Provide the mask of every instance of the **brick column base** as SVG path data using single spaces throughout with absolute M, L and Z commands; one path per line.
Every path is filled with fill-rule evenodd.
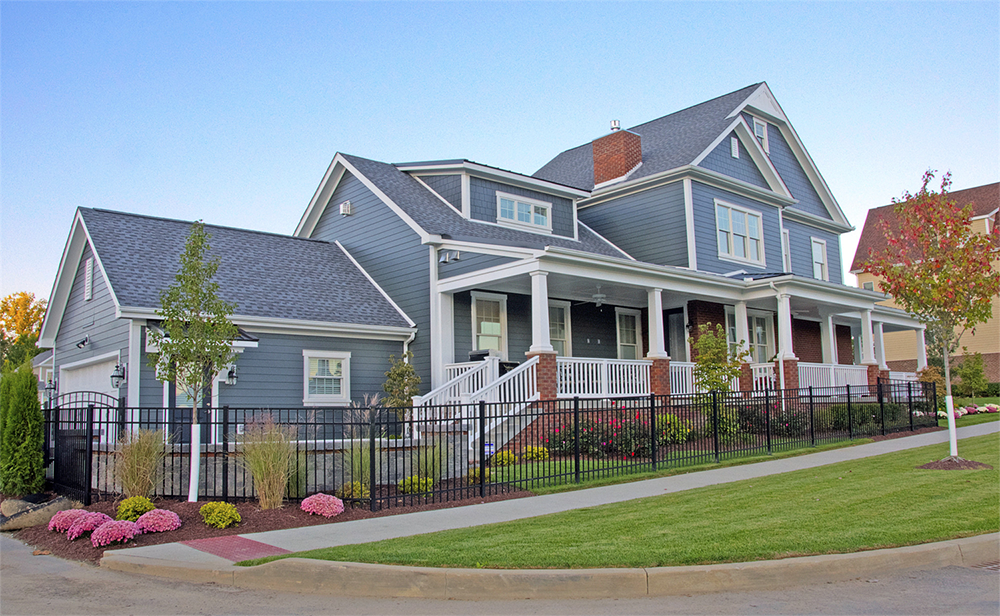
M 798 359 L 787 359 L 782 362 L 775 359 L 775 373 L 779 375 L 783 364 L 784 368 L 784 389 L 799 389 L 799 382 Z M 779 378 L 778 387 L 783 387 Z
M 754 387 L 752 366 L 748 363 L 741 363 L 741 371 L 739 377 L 739 387 L 741 391 L 747 392 L 752 391 Z
M 650 370 L 650 389 L 653 394 L 658 395 L 669 396 L 671 392 L 670 375 L 670 360 L 665 358 L 653 358 Z
M 530 352 L 525 354 L 528 359 L 538 355 L 539 361 L 537 368 L 536 385 L 540 396 L 540 400 L 556 400 L 558 396 L 558 391 L 557 356 L 555 352 Z

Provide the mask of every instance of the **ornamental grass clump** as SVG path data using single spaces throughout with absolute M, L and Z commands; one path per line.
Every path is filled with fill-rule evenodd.
M 165 455 L 165 447 L 170 441 L 169 435 L 161 431 L 140 428 L 132 432 L 127 432 L 119 439 L 115 453 L 115 476 L 121 486 L 122 494 L 127 497 L 143 496 L 148 497 L 152 495 Z
M 274 509 L 282 506 L 289 479 L 296 450 L 295 446 L 296 430 L 294 426 L 278 425 L 269 417 L 262 422 L 247 424 L 242 435 L 236 437 L 241 453 L 241 464 L 251 473 L 261 509 Z
M 107 522 L 113 521 L 111 517 L 103 513 L 97 512 L 88 512 L 84 515 L 79 517 L 67 530 L 67 539 L 72 541 L 87 533 L 94 531 L 103 524 Z
M 180 527 L 182 523 L 180 517 L 175 513 L 171 511 L 162 509 L 154 509 L 141 515 L 136 522 L 143 533 L 164 532 L 174 530 Z
M 311 514 L 318 515 L 328 518 L 338 515 L 344 511 L 344 505 L 343 501 L 335 496 L 328 495 L 323 493 L 318 493 L 304 499 L 301 503 L 300 508 L 304 511 Z
M 107 521 L 91 533 L 91 540 L 92 544 L 95 548 L 102 547 L 115 543 L 124 543 L 138 535 L 142 534 L 142 531 L 136 523 L 128 520 Z
M 207 503 L 199 509 L 199 513 L 201 514 L 206 525 L 216 528 L 222 529 L 237 524 L 242 521 L 240 515 L 235 506 L 229 503 L 215 501 Z
M 57 512 L 50 520 L 48 526 L 48 530 L 62 533 L 66 533 L 73 524 L 81 517 L 91 512 L 81 509 L 70 509 Z
M 124 500 L 120 503 L 117 509 L 116 520 L 125 520 L 134 522 L 138 520 L 140 516 L 155 509 L 155 506 L 150 499 L 144 496 L 135 496 Z

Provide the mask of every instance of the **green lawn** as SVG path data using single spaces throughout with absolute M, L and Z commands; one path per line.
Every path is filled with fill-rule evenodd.
M 374 543 L 317 550 L 290 555 L 328 560 L 447 567 L 536 568 L 645 567 L 747 561 L 813 554 L 838 553 L 914 544 L 993 532 L 1000 530 L 1000 470 L 961 471 L 930 471 L 914 467 L 947 456 L 947 443 L 877 457 L 684 492 L 476 528 L 449 531 Z M 991 435 L 961 440 L 961 456 L 1000 467 L 1000 438 Z

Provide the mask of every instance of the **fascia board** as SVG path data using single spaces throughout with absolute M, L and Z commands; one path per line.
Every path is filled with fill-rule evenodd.
M 826 219 L 804 211 L 792 208 L 787 208 L 783 210 L 783 217 L 791 220 L 837 233 L 846 233 L 855 230 L 855 227 L 848 225 L 844 225 L 838 222 Z
M 344 174 L 344 167 L 337 168 L 339 152 L 331 162 L 299 222 L 293 235 L 297 237 L 311 237 L 317 223 L 322 215 L 333 192 L 339 184 Z M 330 181 L 336 170 L 340 172 L 336 174 L 336 179 Z
M 335 245 L 340 248 L 345 255 L 351 262 L 365 277 L 371 285 L 375 287 L 384 298 L 411 327 L 416 327 L 416 324 L 395 302 L 373 278 L 369 274 L 354 258 L 339 241 L 334 241 Z
M 494 180 L 534 190 L 556 194 L 570 199 L 590 196 L 588 191 L 549 181 L 491 167 L 470 161 L 462 161 L 433 164 L 420 164 L 394 165 L 401 171 L 412 173 L 420 173 L 441 172 L 466 173 L 486 179 Z
M 115 307 L 116 314 L 120 313 L 121 305 L 111 284 L 96 247 L 90 235 L 81 211 L 77 209 L 71 231 L 62 255 L 50 299 L 40 332 L 38 344 L 40 348 L 53 348 L 58 331 L 67 306 L 73 283 L 86 245 L 90 245 L 95 259 Z

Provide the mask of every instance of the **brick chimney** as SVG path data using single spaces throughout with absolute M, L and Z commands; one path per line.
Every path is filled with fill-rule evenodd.
M 642 162 L 642 153 L 640 136 L 627 130 L 621 130 L 618 121 L 614 120 L 611 124 L 611 133 L 592 141 L 594 172 L 594 184 L 598 185 L 625 176 Z

